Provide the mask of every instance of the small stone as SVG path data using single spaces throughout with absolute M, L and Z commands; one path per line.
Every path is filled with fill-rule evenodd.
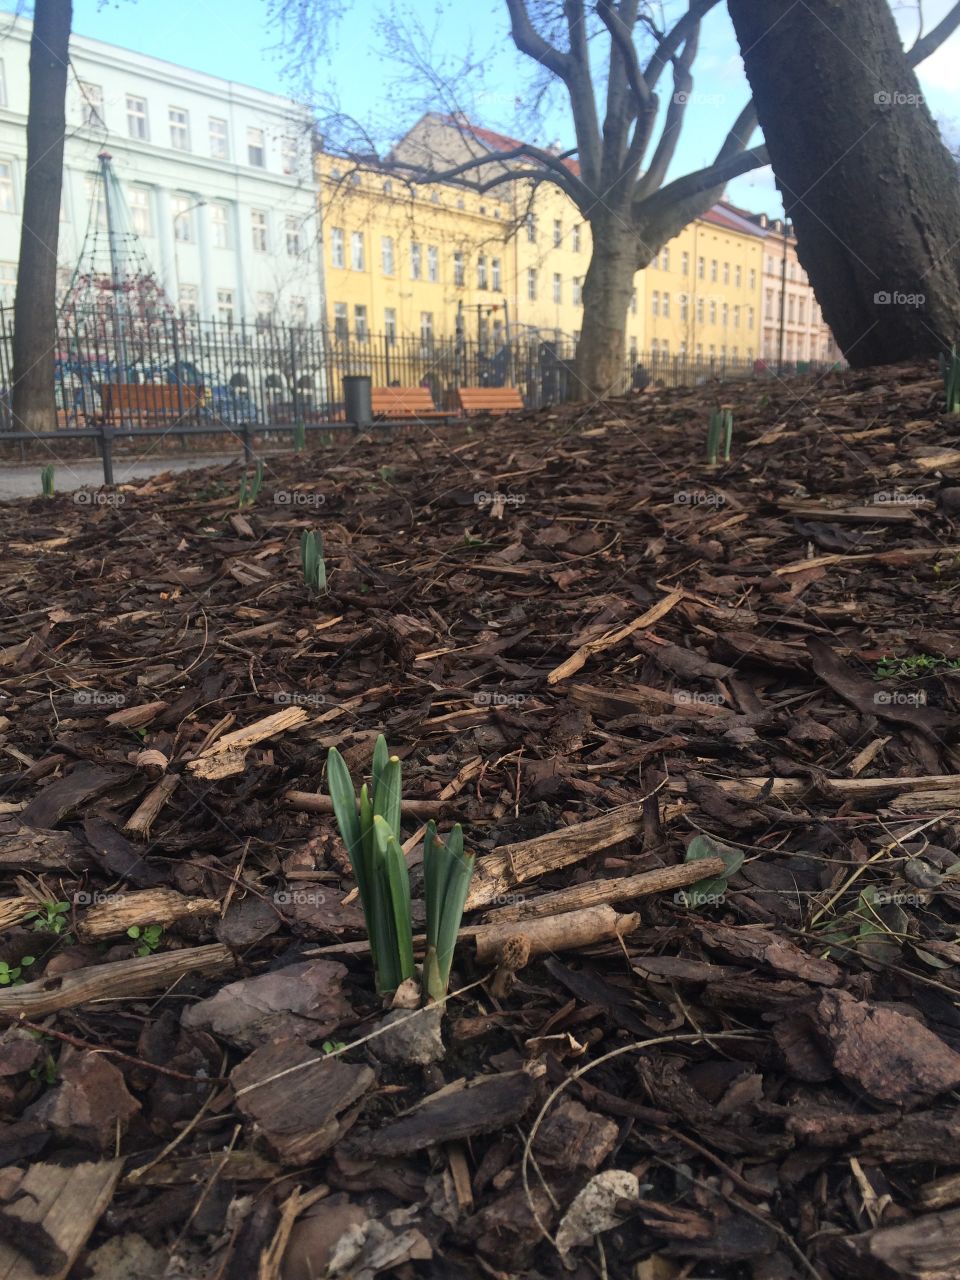
M 378 1029 L 387 1027 L 391 1029 L 379 1035 L 370 1043 L 376 1056 L 390 1062 L 417 1065 L 424 1065 L 441 1060 L 445 1054 L 441 1031 L 443 1011 L 441 1005 L 431 1005 L 420 1011 L 411 1012 L 404 1009 L 397 1009 L 388 1013 L 378 1025 Z

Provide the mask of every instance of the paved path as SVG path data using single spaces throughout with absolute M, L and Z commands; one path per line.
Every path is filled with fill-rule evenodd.
M 114 455 L 114 474 L 117 485 L 126 483 L 136 478 L 144 478 L 168 471 L 178 472 L 186 470 L 227 464 L 242 460 L 242 449 L 235 454 L 193 455 L 186 457 L 172 457 L 168 454 L 136 458 Z M 41 494 L 40 472 L 44 462 L 40 459 L 24 464 L 0 461 L 0 501 L 21 497 L 35 497 Z M 52 460 L 55 466 L 55 487 L 58 492 L 68 492 L 84 487 L 98 488 L 103 482 L 103 469 L 99 460 Z

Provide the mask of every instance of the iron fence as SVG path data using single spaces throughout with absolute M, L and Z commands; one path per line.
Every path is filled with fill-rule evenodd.
M 457 412 L 456 390 L 462 386 L 515 386 L 529 408 L 579 398 L 573 344 L 526 333 L 496 344 L 473 338 L 351 333 L 280 324 L 195 320 L 168 313 L 133 316 L 100 312 L 62 314 L 58 325 L 55 386 L 59 430 L 112 425 L 147 427 L 174 421 L 213 431 L 245 425 L 265 429 L 343 420 L 343 376 L 369 374 L 374 386 L 428 386 L 437 409 Z M 609 395 L 622 395 L 648 384 L 670 387 L 767 374 L 765 362 L 656 353 L 630 353 Z M 13 429 L 9 408 L 12 359 L 12 308 L 0 308 L 0 429 Z M 775 371 L 802 371 L 823 366 L 793 365 Z

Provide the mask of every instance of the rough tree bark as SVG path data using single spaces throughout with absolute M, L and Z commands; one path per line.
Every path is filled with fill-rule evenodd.
M 26 179 L 24 185 L 21 238 L 14 316 L 12 408 L 16 430 L 42 431 L 55 425 L 56 283 L 65 124 L 65 106 L 72 11 L 72 0 L 36 0 L 29 64 L 30 76 Z
M 776 179 L 797 232 L 799 257 L 811 280 L 824 315 L 847 359 L 857 367 L 933 355 L 960 335 L 960 188 L 956 167 L 925 104 L 913 67 L 950 32 L 939 29 L 905 53 L 887 0 L 727 0 Z M 952 30 L 960 20 L 955 10 L 943 22 Z

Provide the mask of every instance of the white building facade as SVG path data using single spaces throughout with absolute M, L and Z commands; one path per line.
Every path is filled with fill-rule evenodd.
M 185 315 L 236 323 L 272 320 L 301 325 L 319 325 L 323 314 L 323 287 L 311 116 L 307 110 L 282 97 L 79 36 L 71 38 L 59 255 L 61 286 L 66 290 L 92 234 L 104 229 L 105 208 L 96 201 L 99 152 L 108 152 L 141 246 L 170 302 Z M 0 14 L 0 303 L 12 304 L 16 282 L 25 169 L 31 23 L 20 16 Z

